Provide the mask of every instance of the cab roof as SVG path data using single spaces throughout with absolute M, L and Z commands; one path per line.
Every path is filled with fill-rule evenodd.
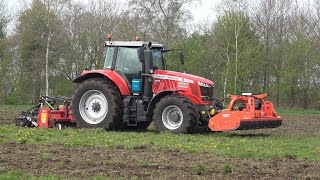
M 140 41 L 105 41 L 105 46 L 112 47 L 141 47 L 143 45 L 148 45 L 149 43 L 150 42 Z M 158 48 L 164 48 L 164 45 L 162 44 L 152 42 L 152 43 L 151 47 Z

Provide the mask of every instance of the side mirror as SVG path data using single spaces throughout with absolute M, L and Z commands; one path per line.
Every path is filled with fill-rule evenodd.
M 147 50 L 148 48 L 150 50 L 152 47 L 152 42 L 149 42 L 147 46 Z
M 184 64 L 184 55 L 182 51 L 180 49 L 179 53 L 179 57 L 182 64 L 183 66 Z

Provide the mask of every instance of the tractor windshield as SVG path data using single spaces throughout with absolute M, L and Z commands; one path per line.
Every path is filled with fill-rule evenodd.
M 108 47 L 106 52 L 106 56 L 105 61 L 104 68 L 111 68 L 113 60 L 115 49 L 115 47 Z

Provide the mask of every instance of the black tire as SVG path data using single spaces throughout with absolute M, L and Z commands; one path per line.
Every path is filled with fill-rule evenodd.
M 121 95 L 118 89 L 112 82 L 98 78 L 94 78 L 85 81 L 79 85 L 73 96 L 72 101 L 72 112 L 76 122 L 77 127 L 82 128 L 103 128 L 107 130 L 117 129 L 121 124 L 122 117 L 121 102 Z M 98 114 L 100 118 L 94 118 L 94 113 Z M 90 101 L 89 102 L 90 98 L 95 100 Z M 81 103 L 84 106 L 80 106 Z
M 182 133 L 194 133 L 198 124 L 197 115 L 194 104 L 187 98 L 184 96 L 175 94 L 173 95 L 168 95 L 163 98 L 157 103 L 155 108 L 153 117 L 154 123 L 158 132 L 163 131 L 167 131 L 175 134 Z

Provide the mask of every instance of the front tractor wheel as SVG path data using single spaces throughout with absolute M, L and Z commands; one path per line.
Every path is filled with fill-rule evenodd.
M 122 117 L 120 100 L 120 95 L 115 86 L 111 82 L 100 79 L 89 79 L 80 84 L 73 96 L 72 105 L 73 110 L 72 110 L 74 117 L 76 121 L 77 127 L 84 128 L 104 128 L 107 130 L 114 128 L 120 123 Z
M 174 133 L 192 133 L 195 131 L 197 124 L 196 113 L 194 104 L 187 98 L 181 95 L 167 95 L 157 103 L 154 112 L 153 118 L 156 128 L 158 132 L 163 131 L 168 131 Z

